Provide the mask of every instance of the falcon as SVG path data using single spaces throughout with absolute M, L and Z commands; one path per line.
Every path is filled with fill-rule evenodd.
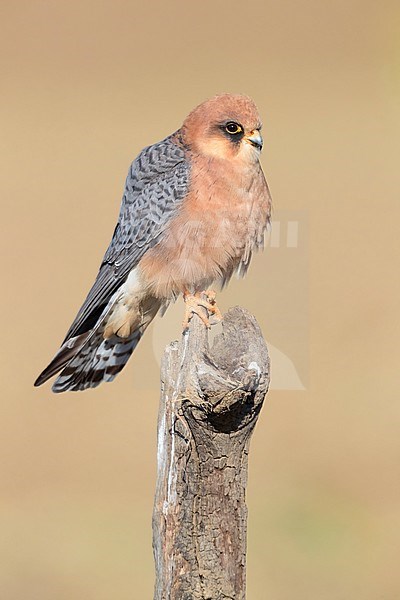
M 150 323 L 159 311 L 164 311 L 170 302 L 182 295 L 186 304 L 184 329 L 195 312 L 209 325 L 208 318 L 203 314 L 220 316 L 211 286 L 224 286 L 236 272 L 240 277 L 246 273 L 253 251 L 263 247 L 265 231 L 269 223 L 271 210 L 271 197 L 259 160 L 263 143 L 259 113 L 253 101 L 248 96 L 223 94 L 203 102 L 190 113 L 179 130 L 161 141 L 143 149 L 131 165 L 127 178 L 118 220 L 112 239 L 103 259 L 96 279 L 55 357 L 34 383 L 37 387 L 59 372 L 52 388 L 54 392 L 83 390 L 113 380 L 124 366 Z

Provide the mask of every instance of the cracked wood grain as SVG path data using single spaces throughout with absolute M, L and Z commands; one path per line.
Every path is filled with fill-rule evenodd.
M 156 568 L 154 600 L 245 600 L 246 539 L 247 511 L 245 500 L 250 439 L 269 386 L 269 359 L 266 345 L 256 319 L 241 307 L 234 307 L 224 316 L 222 333 L 217 335 L 211 348 L 208 343 L 208 332 L 198 317 L 193 317 L 188 331 L 179 342 L 174 342 L 167 347 L 163 360 L 161 378 L 162 383 L 158 429 L 158 473 L 153 518 L 153 545 Z

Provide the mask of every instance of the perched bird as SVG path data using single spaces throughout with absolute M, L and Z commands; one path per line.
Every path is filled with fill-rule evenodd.
M 206 302 L 201 294 L 213 284 L 225 285 L 234 273 L 242 275 L 247 271 L 253 250 L 263 246 L 264 234 L 270 218 L 271 200 L 259 159 L 263 143 L 260 118 L 254 102 L 247 96 L 223 94 L 203 102 L 190 113 L 179 130 L 163 140 L 142 150 L 131 166 L 127 178 L 118 221 L 95 282 L 69 330 L 56 356 L 35 382 L 36 387 L 61 371 L 53 385 L 54 392 L 83 390 L 114 379 L 124 366 L 155 315 L 182 293 L 186 304 L 185 327 L 193 313 L 203 314 L 199 306 L 207 308 L 209 314 L 220 314 L 215 304 L 215 295 L 210 291 Z

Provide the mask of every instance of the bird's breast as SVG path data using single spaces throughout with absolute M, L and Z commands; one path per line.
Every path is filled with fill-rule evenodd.
M 160 298 L 167 298 L 185 291 L 196 291 L 204 289 L 211 285 L 213 281 L 229 278 L 240 262 L 243 256 L 250 251 L 259 235 L 260 226 L 264 231 L 269 215 L 269 202 L 266 196 L 268 189 L 261 169 L 258 164 L 245 169 L 218 161 L 208 160 L 196 160 L 192 166 L 189 190 L 178 215 L 173 218 L 166 226 L 161 240 L 145 254 L 139 264 L 143 278 L 153 294 Z

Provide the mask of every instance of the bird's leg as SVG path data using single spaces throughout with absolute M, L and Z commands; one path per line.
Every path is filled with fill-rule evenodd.
M 219 308 L 216 303 L 216 291 L 210 289 L 204 292 L 207 298 L 208 302 L 207 310 L 218 320 L 216 321 L 221 321 L 223 318 L 222 314 Z
M 185 314 L 183 324 L 183 330 L 187 329 L 193 314 L 197 314 L 207 328 L 210 328 L 210 322 L 208 317 L 204 313 L 203 308 L 207 310 L 208 313 L 215 316 L 218 320 L 222 320 L 222 315 L 216 304 L 215 297 L 216 299 L 216 293 L 211 290 L 204 292 L 196 292 L 194 295 L 189 292 L 184 292 L 183 296 L 185 303 Z M 202 299 L 202 294 L 205 294 L 206 299 Z
M 192 294 L 188 292 L 184 292 L 183 296 L 185 303 L 185 313 L 183 322 L 182 326 L 184 331 L 189 327 L 189 323 L 193 315 L 193 314 L 197 314 L 207 328 L 210 328 L 210 323 L 208 317 L 204 313 L 203 308 L 208 309 L 208 302 L 202 299 L 200 293 Z

